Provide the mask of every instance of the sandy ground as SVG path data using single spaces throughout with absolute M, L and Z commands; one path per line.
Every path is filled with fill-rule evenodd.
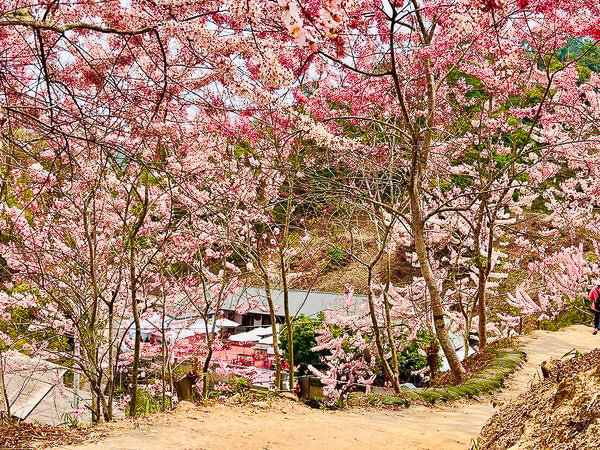
M 273 403 L 270 409 L 244 409 L 240 407 L 217 406 L 208 408 L 196 407 L 181 408 L 177 413 L 153 416 L 136 427 L 126 422 L 106 425 L 110 434 L 96 442 L 66 448 L 73 450 L 188 449 L 273 449 L 277 448 L 296 449 L 344 449 L 353 448 L 368 449 L 383 448 L 406 449 L 466 449 L 477 436 L 481 428 L 494 411 L 491 398 L 486 397 L 477 402 L 467 402 L 432 408 L 419 406 L 400 411 L 322 411 L 307 408 L 299 404 L 283 400 Z M 549 357 L 560 357 L 574 348 L 584 352 L 600 346 L 600 335 L 592 336 L 590 327 L 574 326 L 555 333 L 537 331 L 530 336 L 521 338 L 522 348 L 528 355 L 526 364 L 507 381 L 507 388 L 495 395 L 495 401 L 506 402 L 525 391 L 536 376 L 542 376 L 538 366 Z

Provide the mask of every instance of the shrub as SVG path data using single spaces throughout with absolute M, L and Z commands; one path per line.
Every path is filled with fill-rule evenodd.
M 345 265 L 347 261 L 347 256 L 344 251 L 343 248 L 337 245 L 334 245 L 328 248 L 328 256 L 330 261 L 330 265 L 341 266 Z
M 136 415 L 146 415 L 151 413 L 160 412 L 162 409 L 162 401 L 152 396 L 146 391 L 138 387 L 137 392 Z M 130 417 L 130 403 L 128 403 L 125 409 L 125 415 Z
M 294 364 L 303 366 L 312 365 L 317 368 L 322 367 L 321 358 L 324 352 L 313 352 L 311 349 L 317 345 L 316 336 L 316 330 L 322 326 L 322 319 L 315 319 L 300 315 L 296 319 L 293 323 Z M 287 342 L 287 332 L 284 327 L 280 332 L 279 339 L 280 347 L 283 353 L 287 354 L 288 343 Z

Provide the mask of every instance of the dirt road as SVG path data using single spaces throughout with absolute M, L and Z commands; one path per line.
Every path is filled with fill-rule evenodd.
M 403 449 L 466 449 L 495 410 L 490 399 L 486 398 L 478 402 L 468 402 L 432 408 L 417 406 L 400 412 L 364 411 L 345 412 L 313 410 L 291 402 L 278 402 L 271 409 L 255 411 L 234 407 L 188 408 L 169 415 L 156 415 L 134 430 L 129 423 L 109 425 L 111 431 L 109 436 L 97 442 L 68 448 L 72 450 L 102 450 L 235 449 L 317 449 L 321 450 L 357 448 L 364 449 L 386 448 Z M 541 362 L 551 357 L 560 357 L 574 348 L 584 352 L 600 346 L 600 335 L 593 336 L 589 327 L 573 326 L 558 332 L 536 332 L 530 336 L 521 338 L 522 349 L 527 353 L 527 362 L 507 381 L 507 388 L 495 396 L 501 401 L 508 401 L 526 390 L 538 371 Z

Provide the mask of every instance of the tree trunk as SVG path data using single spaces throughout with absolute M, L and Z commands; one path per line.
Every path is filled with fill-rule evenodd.
M 430 375 L 430 383 L 437 379 L 438 375 L 438 345 L 437 341 L 434 336 L 431 343 L 430 347 L 426 350 L 427 356 L 427 361 L 429 369 Z
M 292 323 L 289 310 L 288 292 L 284 289 L 284 310 L 286 326 L 287 338 L 287 352 L 288 374 L 288 389 L 293 390 L 295 386 L 294 379 L 294 353 L 293 332 Z
M 168 363 L 167 358 L 166 340 L 165 325 L 166 304 L 166 300 L 163 296 L 162 312 L 161 323 L 161 369 L 162 387 L 161 406 L 163 412 L 166 411 L 166 367 Z
M 107 403 L 107 408 L 105 412 L 105 419 L 107 422 L 112 420 L 113 416 L 113 411 L 114 373 L 113 369 L 114 349 L 115 332 L 114 327 L 114 305 L 111 301 L 108 306 L 109 322 L 108 320 L 109 334 L 109 338 L 108 367 L 107 382 L 104 395 L 108 398 Z
M 462 379 L 465 372 L 449 339 L 444 320 L 444 314 L 441 296 L 436 286 L 432 270 L 429 263 L 424 231 L 425 223 L 421 209 L 420 200 L 422 177 L 427 168 L 433 135 L 435 128 L 436 98 L 436 85 L 430 67 L 430 60 L 425 58 L 423 62 L 426 76 L 427 115 L 426 126 L 423 133 L 416 129 L 417 124 L 412 124 L 404 99 L 404 94 L 396 68 L 394 43 L 393 26 L 390 41 L 391 68 L 394 87 L 403 116 L 411 136 L 412 156 L 410 179 L 408 192 L 410 201 L 411 217 L 411 226 L 415 243 L 415 248 L 421 268 L 421 272 L 430 294 L 430 304 L 437 336 L 454 376 L 458 379 Z M 413 0 L 421 37 L 425 44 L 429 44 L 433 34 L 426 31 L 417 2 Z M 391 20 L 395 21 L 398 13 L 394 9 Z
M 481 195 L 481 204 L 477 215 L 476 224 L 474 231 L 474 249 L 476 253 L 478 272 L 478 282 L 477 303 L 479 323 L 478 325 L 479 343 L 478 352 L 484 351 L 486 344 L 486 299 L 487 279 L 491 264 L 492 249 L 493 237 L 489 243 L 489 247 L 487 253 L 487 258 L 484 262 L 481 252 L 481 243 L 483 226 L 485 218 L 486 205 L 490 202 L 488 193 Z M 493 222 L 489 222 L 491 226 L 490 233 L 493 233 Z
M 469 321 L 468 320 L 465 326 L 464 337 L 463 335 L 464 342 L 463 346 L 464 346 L 464 355 L 465 360 L 468 356 L 468 353 L 470 345 L 469 343 L 470 333 L 471 322 Z
M 10 417 L 10 404 L 5 387 L 4 378 L 4 366 L 2 354 L 0 351 L 0 420 L 5 413 L 7 417 Z
M 383 297 L 386 319 L 386 330 L 392 356 L 392 371 L 399 385 L 398 374 L 399 376 L 397 349 L 393 332 L 393 325 L 391 317 L 391 307 L 388 296 L 391 280 L 391 266 L 390 255 L 388 252 L 386 260 L 386 265 L 387 277 L 385 289 L 383 293 Z
M 368 293 L 367 298 L 368 300 L 369 312 L 373 326 L 375 338 L 375 341 L 378 353 L 384 368 L 385 373 L 392 383 L 394 391 L 397 395 L 400 391 L 400 387 L 397 375 L 397 373 L 393 373 L 387 360 L 384 347 L 382 342 L 380 330 L 377 321 L 377 319 L 373 297 L 372 286 L 372 267 L 368 267 L 368 279 L 367 283 Z
M 161 344 L 161 358 L 162 362 L 161 367 L 161 379 L 162 383 L 161 388 L 161 408 L 162 412 L 166 412 L 166 378 L 165 380 L 166 374 L 165 357 L 166 353 L 164 341 Z M 164 332 L 163 334 L 163 340 L 164 338 Z
M 135 418 L 137 405 L 137 390 L 140 354 L 141 340 L 141 327 L 138 303 L 137 302 L 137 293 L 135 265 L 135 252 L 133 244 L 131 242 L 130 259 L 130 278 L 131 276 L 130 285 L 132 304 L 132 310 L 135 326 L 135 332 L 134 353 L 133 358 L 131 387 L 130 416 Z
M 203 365 L 202 370 L 202 395 L 205 400 L 208 396 L 208 382 L 207 378 L 213 351 L 212 344 L 213 346 L 212 336 L 210 339 L 207 332 L 207 340 L 208 352 Z M 208 327 L 205 321 L 205 327 Z M 216 321 L 216 314 L 215 319 Z
M 173 400 L 175 392 L 175 388 L 172 369 L 170 362 L 168 362 L 167 365 L 167 374 L 169 382 L 170 395 L 169 400 L 169 406 L 171 410 L 173 407 Z M 167 360 L 169 359 L 168 350 L 167 348 Z
M 486 327 L 486 300 L 487 276 L 483 273 L 483 269 L 480 268 L 479 275 L 478 298 L 478 309 L 479 321 L 478 325 L 479 339 L 479 345 L 478 352 L 483 352 L 485 349 L 487 344 Z
M 289 291 L 287 283 L 287 271 L 285 263 L 285 259 L 282 251 L 280 249 L 280 258 L 282 279 L 282 283 L 284 299 L 284 310 L 288 343 L 287 343 L 288 376 L 289 388 L 291 390 L 295 389 L 294 378 L 294 354 L 292 321 L 291 320 L 289 306 Z
M 274 305 L 272 297 L 271 287 L 268 278 L 265 277 L 263 281 L 269 310 L 272 331 L 273 339 L 273 348 L 275 360 L 275 383 L 276 389 L 282 389 L 281 368 L 281 363 L 279 351 L 276 318 Z
M 102 422 L 103 418 L 103 411 L 106 410 L 106 405 L 104 401 L 102 393 L 101 378 L 99 378 L 96 372 L 92 369 L 90 372 L 91 376 L 89 382 L 90 380 L 90 385 L 92 397 L 92 404 L 91 408 L 92 416 L 92 421 L 95 423 Z
M 461 380 L 466 372 L 460 361 L 450 340 L 448 334 L 444 319 L 444 313 L 441 296 L 436 284 L 432 270 L 429 262 L 425 238 L 424 224 L 419 199 L 420 188 L 419 183 L 420 176 L 419 171 L 419 164 L 417 158 L 417 151 L 415 151 L 413 162 L 413 172 L 411 175 L 411 185 L 409 190 L 412 220 L 411 224 L 415 246 L 415 250 L 418 256 L 421 272 L 427 286 L 430 298 L 430 302 L 434 325 L 437 337 L 454 376 L 457 380 Z
M 392 367 L 391 368 L 394 375 L 394 379 L 398 384 L 398 389 L 400 388 L 399 384 L 398 375 L 398 361 L 397 350 L 393 333 L 393 325 L 391 319 L 391 308 L 389 303 L 387 294 L 384 291 L 384 302 L 386 318 L 386 326 L 388 341 L 390 346 Z
M 137 401 L 137 390 L 141 341 L 141 329 L 139 309 L 137 297 L 137 293 L 136 254 L 135 239 L 145 220 L 148 210 L 149 193 L 148 192 L 148 184 L 144 184 L 144 196 L 143 201 L 138 194 L 142 205 L 142 209 L 138 218 L 129 234 L 128 239 L 130 254 L 129 269 L 130 267 L 130 286 L 132 305 L 132 310 L 135 326 L 135 336 L 134 351 L 132 373 L 132 389 L 130 407 L 130 416 L 134 417 L 136 415 Z M 138 192 L 132 189 L 133 194 Z

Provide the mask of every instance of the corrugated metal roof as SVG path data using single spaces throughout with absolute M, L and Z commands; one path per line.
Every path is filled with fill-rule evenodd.
M 295 315 L 300 314 L 311 317 L 315 317 L 321 312 L 333 310 L 345 309 L 346 295 L 341 293 L 301 290 L 288 290 L 290 314 Z M 244 309 L 244 306 L 249 304 L 251 306 L 247 313 L 267 314 L 269 312 L 265 289 L 256 287 L 247 287 L 239 290 L 228 298 L 223 305 L 223 309 L 227 310 Z M 282 290 L 276 289 L 272 289 L 272 296 L 276 315 L 284 316 L 284 294 Z M 366 300 L 366 296 L 359 296 L 355 295 L 352 304 L 348 309 L 354 310 L 359 303 Z
M 68 369 L 64 367 L 39 358 L 32 358 L 21 352 L 5 352 L 2 356 L 2 363 L 4 371 L 4 382 L 10 406 L 11 415 L 27 421 L 37 420 L 43 423 L 55 425 L 61 423 L 63 414 L 72 412 L 71 402 L 73 391 L 62 385 L 62 377 Z M 89 403 L 88 399 L 83 398 L 82 404 Z
M 26 420 L 32 411 L 61 379 L 67 369 L 38 358 L 32 358 L 17 351 L 3 354 L 4 381 L 9 402 L 11 415 Z

